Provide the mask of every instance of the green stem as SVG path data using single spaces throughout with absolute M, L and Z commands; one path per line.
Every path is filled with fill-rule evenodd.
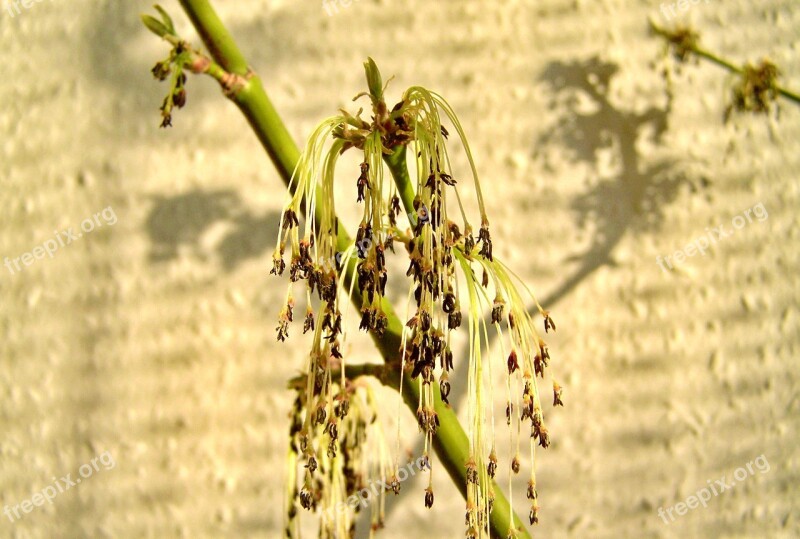
M 246 118 L 283 179 L 288 184 L 300 155 L 300 151 L 276 111 L 265 91 L 259 77 L 251 72 L 243 55 L 208 0 L 180 0 L 181 5 L 191 20 L 215 62 L 229 73 L 243 78 L 241 85 L 227 94 Z
M 398 194 L 405 208 L 412 227 L 416 226 L 416 216 L 413 210 L 413 201 L 415 197 L 414 187 L 411 183 L 406 161 L 406 146 L 402 145 L 394 149 L 392 154 L 384 156 L 384 161 L 392 172 L 398 190 Z
M 688 44 L 682 44 L 689 51 L 697 56 L 705 59 L 729 71 L 740 75 L 744 73 L 744 68 L 736 65 L 730 61 L 719 56 L 703 48 L 696 44 Z M 659 26 L 650 19 L 649 23 L 653 32 L 671 42 L 676 34 Z M 782 96 L 800 105 L 800 94 L 782 86 L 777 86 L 776 90 Z
M 288 186 L 299 158 L 300 152 L 267 95 L 259 78 L 248 68 L 246 60 L 208 0 L 180 0 L 181 5 L 191 20 L 215 62 L 230 73 L 244 78 L 241 85 L 228 94 L 244 115 L 284 181 Z M 436 387 L 435 406 L 441 425 L 434 440 L 434 448 L 440 460 L 463 494 L 466 495 L 466 477 L 465 464 L 469 455 L 467 438 L 453 410 L 443 403 Z M 382 308 L 388 319 L 388 325 L 383 336 L 371 335 L 387 366 L 400 365 L 398 358 L 401 348 L 403 325 L 388 301 L 383 299 Z M 495 488 L 495 508 L 491 516 L 492 537 L 503 538 L 508 536 L 510 506 L 499 488 Z M 410 186 L 404 150 L 388 162 L 395 175 L 401 163 L 406 177 L 398 184 L 407 212 L 414 211 L 408 200 L 409 194 L 413 203 L 413 187 Z M 419 402 L 419 387 L 407 375 L 404 379 L 403 399 L 414 414 Z M 340 226 L 336 247 L 342 251 L 353 241 Z M 395 389 L 399 386 L 400 368 L 391 368 L 387 383 Z M 349 284 L 355 276 L 355 260 L 344 271 L 345 283 Z M 531 539 L 518 517 L 514 515 L 519 537 Z M 354 287 L 353 301 L 357 308 L 361 305 L 361 296 Z

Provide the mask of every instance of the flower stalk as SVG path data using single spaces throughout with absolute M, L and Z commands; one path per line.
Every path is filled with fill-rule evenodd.
M 530 447 L 550 445 L 535 377 L 544 377 L 550 357 L 545 343 L 539 338 L 515 284 L 521 282 L 493 255 L 489 224 L 476 171 L 460 122 L 442 97 L 421 87 L 411 87 L 393 110 L 385 106 L 383 78 L 371 58 L 365 65 L 372 115 L 370 120 L 344 112 L 323 122 L 311 137 L 304 153 L 298 150 L 270 102 L 258 76 L 249 69 L 241 53 L 207 0 L 180 0 L 211 54 L 209 58 L 192 49 L 175 35 L 170 20 L 146 25 L 174 46 L 171 65 L 212 76 L 242 111 L 289 188 L 289 199 L 281 219 L 273 265 L 276 275 L 289 269 L 290 285 L 278 328 L 279 339 L 287 338 L 290 324 L 296 317 L 292 282 L 307 281 L 304 329 L 314 335 L 305 375 L 292 384 L 297 390 L 289 459 L 297 480 L 288 486 L 287 534 L 298 534 L 296 509 L 339 504 L 370 475 L 388 482 L 393 490 L 399 489 L 396 454 L 393 463 L 380 428 L 374 428 L 376 403 L 360 374 L 376 375 L 382 382 L 399 390 L 425 436 L 425 459 L 431 446 L 450 475 L 460 486 L 467 501 L 467 537 L 530 537 L 493 479 L 498 468 L 492 408 L 491 358 L 480 356 L 489 332 L 481 310 L 492 305 L 492 324 L 516 354 L 507 382 L 509 419 L 518 435 L 523 421 L 531 421 Z M 454 366 L 449 334 L 460 326 L 462 317 L 457 274 L 466 281 L 468 303 L 470 420 L 465 434 L 447 400 L 450 388 L 447 372 Z M 333 198 L 333 180 L 339 154 L 352 148 L 364 154 L 356 184 L 363 213 L 354 242 L 339 225 Z M 387 252 L 393 250 L 396 241 L 408 251 L 416 313 L 404 326 L 384 296 Z M 347 328 L 342 299 L 349 299 L 360 310 L 361 328 L 369 331 L 385 362 L 383 368 L 347 365 L 339 346 Z M 477 240 L 463 208 L 446 149 L 449 135 L 440 118 L 447 118 L 469 160 L 480 213 Z M 322 519 L 324 536 L 347 536 L 352 530 L 353 518 L 348 514 Z M 373 510 L 373 531 L 382 525 L 383 497 Z M 530 523 L 538 521 L 536 491 L 532 486 Z M 407 146 L 414 148 L 415 177 L 409 175 Z M 403 232 L 397 222 L 403 204 L 410 228 Z M 355 450 L 367 438 L 377 445 L 367 453 Z M 430 484 L 424 493 L 424 504 L 430 508 L 435 500 Z M 547 330 L 556 328 L 546 311 L 539 307 Z M 382 166 L 389 168 L 393 182 L 385 181 Z M 520 466 L 516 454 L 509 467 L 516 472 Z M 536 484 L 531 466 L 531 485 Z M 312 308 L 314 294 L 319 304 Z
M 733 111 L 767 113 L 771 110 L 771 103 L 780 96 L 800 106 L 800 94 L 778 83 L 780 72 L 777 66 L 768 60 L 763 60 L 757 65 L 747 64 L 740 66 L 708 50 L 701 46 L 699 34 L 689 27 L 678 27 L 672 30 L 664 28 L 649 19 L 649 26 L 652 33 L 664 39 L 678 61 L 684 62 L 692 55 L 710 62 L 725 69 L 730 72 L 739 76 L 740 81 L 732 90 L 732 100 L 725 113 L 726 120 Z

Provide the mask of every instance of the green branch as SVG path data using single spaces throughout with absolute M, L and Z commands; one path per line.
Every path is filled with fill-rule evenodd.
M 287 186 L 298 161 L 300 152 L 267 95 L 259 78 L 250 70 L 244 57 L 208 0 L 180 0 L 181 5 L 191 20 L 215 62 L 230 74 L 241 77 L 241 83 L 226 93 L 244 115 Z M 460 488 L 462 495 L 466 495 L 466 462 L 469 455 L 467 438 L 453 410 L 442 402 L 439 392 L 435 387 L 435 410 L 439 416 L 441 425 L 434 440 L 434 448 L 445 469 Z M 403 324 L 385 299 L 381 307 L 389 321 L 383 337 L 371 335 L 387 365 L 398 364 L 397 358 L 400 352 Z M 494 510 L 491 515 L 492 537 L 503 538 L 509 536 L 512 509 L 499 488 L 495 487 Z M 408 178 L 404 151 L 400 149 L 394 157 L 387 160 L 400 190 L 405 204 L 410 196 L 413 201 L 413 189 Z M 406 376 L 403 385 L 403 399 L 412 411 L 416 411 L 419 401 L 419 385 Z M 343 251 L 352 241 L 340 226 L 336 247 Z M 386 383 L 397 389 L 399 383 L 400 371 L 392 368 Z M 518 517 L 513 515 L 519 538 L 531 538 Z M 355 262 L 351 262 L 344 272 L 345 283 L 351 283 L 354 276 Z M 353 301 L 358 307 L 361 303 L 360 295 L 354 287 Z
M 699 45 L 699 39 L 697 34 L 693 31 L 687 28 L 678 28 L 671 31 L 659 26 L 651 20 L 649 20 L 650 29 L 655 34 L 663 38 L 670 44 L 676 48 L 677 53 L 682 59 L 689 53 L 693 54 L 727 70 L 738 75 L 743 76 L 747 75 L 748 70 L 744 67 L 737 65 L 730 61 L 724 58 L 707 50 Z M 794 91 L 779 85 L 775 84 L 774 90 L 782 96 L 800 105 L 800 94 Z

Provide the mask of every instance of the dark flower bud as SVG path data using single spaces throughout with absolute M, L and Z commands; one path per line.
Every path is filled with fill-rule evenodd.
M 317 462 L 316 458 L 312 455 L 311 455 L 308 460 L 307 464 L 305 466 L 309 471 L 312 475 L 317 468 Z
M 329 458 L 335 458 L 337 454 L 338 448 L 336 441 L 332 439 L 328 445 L 327 454 Z
M 329 421 L 327 425 L 327 429 L 326 429 L 330 436 L 332 440 L 333 441 L 337 440 L 338 436 L 338 428 L 336 423 L 333 419 Z
M 503 315 L 504 305 L 501 299 L 495 299 L 492 311 L 492 323 L 501 323 Z
M 497 458 L 496 454 L 493 449 L 489 457 L 489 462 L 487 466 L 487 473 L 490 478 L 494 478 L 496 473 L 497 467 Z
M 444 368 L 446 372 L 453 369 L 453 354 L 451 349 L 447 348 L 444 354 Z
M 186 98 L 187 94 L 185 88 L 176 89 L 176 90 L 173 94 L 173 103 L 176 107 L 181 108 L 186 104 Z
M 434 495 L 432 490 L 430 487 L 425 490 L 425 498 L 424 496 L 425 502 L 424 501 L 426 509 L 427 508 L 431 508 L 434 502 Z
M 474 248 L 475 244 L 475 240 L 471 233 L 465 237 L 464 242 L 464 249 L 465 255 L 469 256 Z
M 466 465 L 466 477 L 467 483 L 478 484 L 478 473 L 477 468 L 474 461 L 471 458 Z
M 282 275 L 284 271 L 286 266 L 285 262 L 280 255 L 276 253 L 276 254 L 273 258 L 273 267 L 269 274 L 279 275 L 278 276 Z
M 277 340 L 283 342 L 288 338 L 288 320 L 280 320 L 278 325 L 276 329 L 277 331 Z
M 448 314 L 448 329 L 456 329 L 461 326 L 462 320 L 462 315 L 460 311 L 457 310 Z
M 547 334 L 551 328 L 554 331 L 556 331 L 556 327 L 554 322 L 550 316 L 548 311 L 544 311 L 544 325 L 545 331 Z
M 324 405 L 322 405 L 317 409 L 315 417 L 315 423 L 319 425 L 321 425 L 325 423 L 327 415 L 326 409 L 325 409 Z
M 532 479 L 528 481 L 527 494 L 527 498 L 531 500 L 535 500 L 537 497 L 537 492 L 535 487 L 535 483 L 533 479 Z
M 442 308 L 445 313 L 451 313 L 455 310 L 456 304 L 455 296 L 451 290 L 445 294 L 442 305 Z
M 336 400 L 334 406 L 334 411 L 336 416 L 340 419 L 344 419 L 347 415 L 349 411 L 350 403 L 348 398 L 344 395 L 340 395 Z
M 517 370 L 519 369 L 519 365 L 517 355 L 515 350 L 512 350 L 508 358 L 507 362 L 508 370 L 509 374 L 513 374 Z
M 300 493 L 300 497 L 301 505 L 305 510 L 311 510 L 315 505 L 314 499 L 312 493 L 304 486 Z
M 547 430 L 543 424 L 538 428 L 538 432 L 539 444 L 540 446 L 545 449 L 549 447 L 550 443 L 549 435 Z
M 171 72 L 171 63 L 167 60 L 156 64 L 151 71 L 154 77 L 160 81 L 164 81 L 168 77 Z
M 368 177 L 369 165 L 367 162 L 362 162 L 360 168 L 361 166 L 361 173 L 357 181 L 357 202 L 361 202 L 365 200 L 365 190 L 370 189 L 369 181 Z
M 529 521 L 531 525 L 536 524 L 538 524 L 539 521 L 538 516 L 538 505 L 535 501 L 532 505 L 529 515 Z
M 441 398 L 444 403 L 449 405 L 449 401 L 448 398 L 451 388 L 449 381 L 444 378 L 440 380 L 440 388 Z
M 480 254 L 489 260 L 493 262 L 492 247 L 492 243 L 488 227 L 488 224 L 483 224 L 479 232 L 479 241 L 482 245 L 481 249 Z
M 309 309 L 307 312 L 304 322 L 303 332 L 304 334 L 310 330 L 314 330 L 315 327 L 314 316 L 313 312 Z
M 555 382 L 553 382 L 553 387 L 554 397 L 553 406 L 563 406 L 562 395 L 563 390 L 561 386 Z
M 431 325 L 431 316 L 429 312 L 422 310 L 424 311 L 420 311 L 419 317 L 420 323 L 420 329 L 422 332 L 426 332 L 430 329 Z
M 295 211 L 290 208 L 285 210 L 283 217 L 282 228 L 285 230 L 291 229 L 295 226 L 299 225 L 299 221 Z

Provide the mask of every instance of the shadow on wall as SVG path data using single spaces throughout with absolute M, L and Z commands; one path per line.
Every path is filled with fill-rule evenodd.
M 630 229 L 633 233 L 657 231 L 662 224 L 664 207 L 676 199 L 680 186 L 688 181 L 676 168 L 676 160 L 664 159 L 643 167 L 636 145 L 645 139 L 658 144 L 667 129 L 672 103 L 670 95 L 664 108 L 651 107 L 641 113 L 616 109 L 608 97 L 611 82 L 620 67 L 594 57 L 586 60 L 576 60 L 568 63 L 553 62 L 543 71 L 541 78 L 552 90 L 551 106 L 555 108 L 560 102 L 564 111 L 553 130 L 548 130 L 536 143 L 537 147 L 546 147 L 556 142 L 564 146 L 574 159 L 588 163 L 598 171 L 600 151 L 610 150 L 618 167 L 612 177 L 600 178 L 591 189 L 574 200 L 571 205 L 579 228 L 592 223 L 596 232 L 587 251 L 569 258 L 581 262 L 577 270 L 540 303 L 548 309 L 561 300 L 583 280 L 604 265 L 613 265 L 612 252 Z M 590 112 L 583 112 L 578 103 L 590 101 Z
M 221 227 L 221 240 L 213 242 L 212 250 L 216 253 L 224 270 L 229 273 L 248 259 L 257 258 L 274 249 L 280 215 L 276 212 L 269 212 L 263 215 L 256 215 L 244 206 L 238 194 L 232 190 L 222 190 L 210 191 L 195 190 L 173 197 L 154 196 L 154 205 L 145 221 L 145 229 L 151 241 L 149 258 L 152 263 L 167 262 L 176 258 L 183 249 L 202 259 L 207 258 L 209 248 L 203 245 L 203 238 L 216 227 Z

